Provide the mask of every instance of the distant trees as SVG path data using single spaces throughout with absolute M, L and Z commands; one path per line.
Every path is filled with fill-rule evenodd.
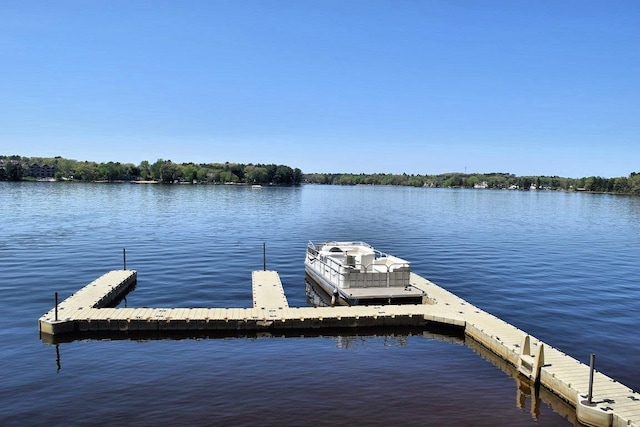
M 260 164 L 222 163 L 196 164 L 191 162 L 182 164 L 174 163 L 170 160 L 158 159 L 152 165 L 146 159 L 138 165 L 110 161 L 101 163 L 64 159 L 60 157 L 50 158 L 10 156 L 0 156 L 0 180 L 7 180 L 36 179 L 29 176 L 29 165 L 33 163 L 44 164 L 56 167 L 55 179 L 60 180 L 87 181 L 110 181 L 155 180 L 163 183 L 186 182 L 219 183 L 294 185 L 302 183 L 303 175 L 300 169 L 282 165 L 269 164 L 265 165 Z
M 633 172 L 629 177 L 605 178 L 592 176 L 577 179 L 554 176 L 516 176 L 512 174 L 504 173 L 474 174 L 451 173 L 435 175 L 410 175 L 374 174 L 370 175 L 358 174 L 329 174 L 313 173 L 304 175 L 304 181 L 310 183 L 336 185 L 391 185 L 436 187 L 443 188 L 472 188 L 477 184 L 486 183 L 486 188 L 497 189 L 515 188 L 523 190 L 534 188 L 541 190 L 568 190 L 640 195 L 640 173 Z
M 183 170 L 177 165 L 168 160 L 159 159 L 150 166 L 151 178 L 157 181 L 160 181 L 164 183 L 172 183 L 175 181 L 179 181 L 183 174 Z
M 611 193 L 640 195 L 640 173 L 633 172 L 627 177 L 605 178 L 594 176 L 579 179 L 578 181 L 580 186 L 578 188 L 586 191 Z
M 148 180 L 151 179 L 151 170 L 149 162 L 147 160 L 143 160 L 140 164 L 138 168 L 139 170 L 139 175 L 140 179 L 144 180 Z
M 214 163 L 174 163 L 170 160 L 158 159 L 152 164 L 145 159 L 138 166 L 131 163 L 78 161 L 59 157 L 52 158 L 11 156 L 0 155 L 0 180 L 10 180 L 15 181 L 37 178 L 30 175 L 30 166 L 35 163 L 55 166 L 55 179 L 77 181 L 116 181 L 153 180 L 164 183 L 185 182 L 250 184 L 297 185 L 303 182 L 330 185 L 384 185 L 426 187 L 448 187 L 471 188 L 477 185 L 493 189 L 516 188 L 526 190 L 533 188 L 544 190 L 586 191 L 607 193 L 640 195 L 640 172 L 633 172 L 627 177 L 606 178 L 593 176 L 575 179 L 556 176 L 517 176 L 508 173 L 496 172 L 484 174 L 448 173 L 436 175 L 396 174 L 303 173 L 300 169 L 284 165 L 268 164 Z
M 248 165 L 245 169 L 245 176 L 248 183 L 252 183 L 265 182 L 267 181 L 269 176 L 267 168 L 260 166 Z
M 75 167 L 68 170 L 64 172 L 60 171 L 62 177 L 69 177 L 67 178 L 83 181 L 94 181 L 100 179 L 99 165 L 97 163 L 85 161 L 86 162 L 78 162 Z
M 7 161 L 4 166 L 4 175 L 6 178 L 6 180 L 13 181 L 17 181 L 21 180 L 25 172 L 23 166 L 19 162 L 11 161 Z

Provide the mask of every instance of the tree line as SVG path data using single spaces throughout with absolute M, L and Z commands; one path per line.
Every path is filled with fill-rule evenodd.
M 579 178 L 567 178 L 556 176 L 517 176 L 513 174 L 499 173 L 478 174 L 449 173 L 434 175 L 396 174 L 344 174 L 320 173 L 304 174 L 305 182 L 317 184 L 342 185 L 391 185 L 421 187 L 448 188 L 481 188 L 500 189 L 585 191 L 594 192 L 640 195 L 640 173 L 632 172 L 628 177 L 606 178 L 594 176 Z
M 41 157 L 0 156 L 0 180 L 11 180 L 36 179 L 30 174 L 30 164 L 44 164 L 55 167 L 54 179 L 59 180 L 88 181 L 145 181 L 150 180 L 165 183 L 183 182 L 294 185 L 305 183 L 333 185 L 388 185 L 445 188 L 472 188 L 582 191 L 640 195 L 640 172 L 633 172 L 627 177 L 606 178 L 595 176 L 576 178 L 568 178 L 556 176 L 517 176 L 513 174 L 499 172 L 483 174 L 449 173 L 435 175 L 405 174 L 387 174 L 313 173 L 303 174 L 301 170 L 284 165 L 267 164 L 217 163 L 174 163 L 170 160 L 159 159 L 153 163 L 142 161 L 138 166 L 131 163 L 79 161 L 60 157 L 49 158 Z
M 0 156 L 0 180 L 11 180 L 36 179 L 36 176 L 30 175 L 33 164 L 45 165 L 56 170 L 52 177 L 57 180 L 82 181 L 88 182 L 103 181 L 156 181 L 164 183 L 189 182 L 210 183 L 232 183 L 290 185 L 300 184 L 302 180 L 302 171 L 285 165 L 265 164 L 219 163 L 175 163 L 170 160 L 159 159 L 153 163 L 146 160 L 137 165 L 131 163 L 79 161 L 60 157 L 49 158 L 39 157 Z

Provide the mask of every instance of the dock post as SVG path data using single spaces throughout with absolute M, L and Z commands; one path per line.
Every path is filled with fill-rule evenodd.
M 58 292 L 55 292 L 55 321 L 58 321 Z
M 588 404 L 592 404 L 593 386 L 594 369 L 595 363 L 595 354 L 591 352 L 590 359 L 590 368 L 589 383 L 588 396 L 587 400 Z
M 591 426 L 604 426 L 623 425 L 622 421 L 618 424 L 613 424 L 614 414 L 606 399 L 598 402 L 593 402 L 593 383 L 595 368 L 595 354 L 591 352 L 590 359 L 590 370 L 588 394 L 579 395 L 576 404 L 576 412 L 577 420 L 583 424 Z M 623 423 L 629 426 L 629 422 Z
M 123 262 L 124 268 L 122 269 L 126 270 L 127 269 L 126 266 L 126 248 L 123 248 Z
M 266 244 L 267 243 L 263 242 L 263 271 L 266 271 Z

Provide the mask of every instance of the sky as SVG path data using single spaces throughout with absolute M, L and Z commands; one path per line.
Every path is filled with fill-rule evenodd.
M 0 154 L 139 164 L 142 160 L 205 163 L 223 162 L 281 164 L 299 168 L 306 173 L 395 173 L 419 174 L 508 172 L 518 175 L 584 176 L 621 177 L 640 170 L 640 1 L 532 0 L 420 0 L 180 0 L 78 0 L 58 1 L 2 0 L 0 12 Z

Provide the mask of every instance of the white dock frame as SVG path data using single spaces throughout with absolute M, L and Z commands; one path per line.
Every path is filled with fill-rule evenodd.
M 279 275 L 274 271 L 253 271 L 252 276 L 253 304 L 252 308 L 106 308 L 136 284 L 137 272 L 132 270 L 118 270 L 109 272 L 95 280 L 44 314 L 39 320 L 40 334 L 51 336 L 85 333 L 151 331 L 246 331 L 269 332 L 317 329 L 392 326 L 422 326 L 436 324 L 457 327 L 464 330 L 464 334 L 516 368 L 520 375 L 535 385 L 542 386 L 573 406 L 578 420 L 586 425 L 613 427 L 640 427 L 640 394 L 600 372 L 595 371 L 591 401 L 587 401 L 589 387 L 590 367 L 517 328 L 467 302 L 415 273 L 410 276 L 411 285 L 423 290 L 428 296 L 427 303 L 411 305 L 344 306 L 328 307 L 289 307 Z

